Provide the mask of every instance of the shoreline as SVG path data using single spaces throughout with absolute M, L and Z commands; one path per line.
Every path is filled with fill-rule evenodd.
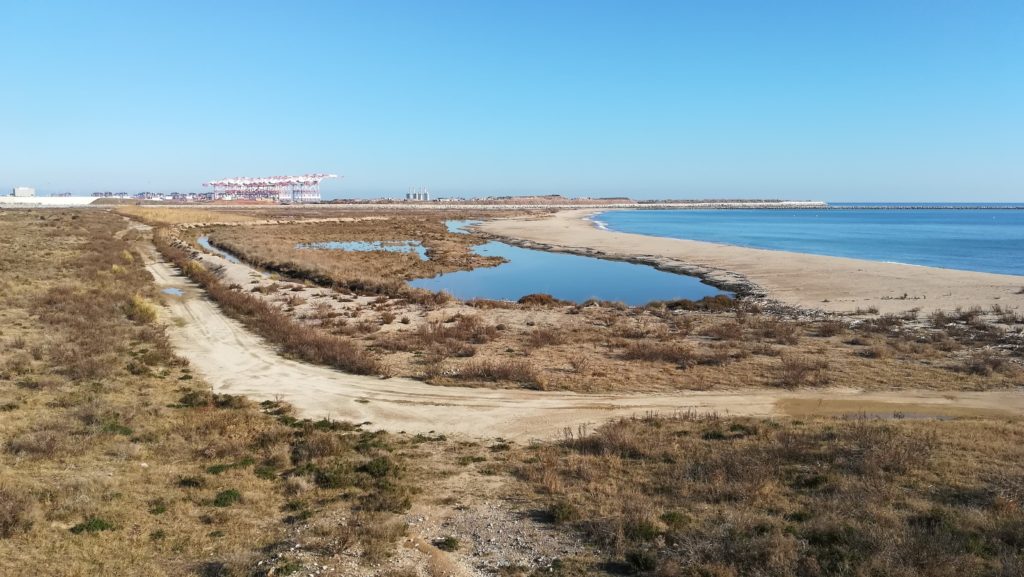
M 541 218 L 520 217 L 485 221 L 476 228 L 489 236 L 520 247 L 632 262 L 699 278 L 707 283 L 742 296 L 764 299 L 801 310 L 846 314 L 875 308 L 880 313 L 903 313 L 915 309 L 925 312 L 978 306 L 987 309 L 995 305 L 1012 309 L 1024 309 L 1024 276 L 987 273 L 765 249 L 611 231 L 600 227 L 591 219 L 605 209 L 563 210 Z

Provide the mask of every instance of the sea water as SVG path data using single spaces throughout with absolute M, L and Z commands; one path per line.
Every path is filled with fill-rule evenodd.
M 642 210 L 605 212 L 592 218 L 598 225 L 613 231 L 704 241 L 759 248 L 994 273 L 1024 275 L 1024 211 L 1016 205 L 983 208 L 978 205 L 960 205 L 958 209 L 917 208 L 913 209 L 877 208 L 855 208 L 848 205 L 842 209 L 824 210 L 808 209 L 790 210 Z

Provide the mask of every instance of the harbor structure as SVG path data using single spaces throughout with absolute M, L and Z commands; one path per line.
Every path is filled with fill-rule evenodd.
M 315 173 L 295 176 L 239 177 L 229 178 L 205 182 L 202 186 L 212 188 L 212 200 L 254 200 L 275 201 L 289 203 L 300 203 L 321 202 L 320 183 L 326 179 L 339 177 L 335 174 Z

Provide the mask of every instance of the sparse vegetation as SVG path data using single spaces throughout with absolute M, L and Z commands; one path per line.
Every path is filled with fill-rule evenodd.
M 826 360 L 802 356 L 783 356 L 779 370 L 779 384 L 784 387 L 791 388 L 806 386 L 818 386 L 828 383 L 828 377 L 827 370 L 829 366 Z
M 403 525 L 390 513 L 410 506 L 412 496 L 397 449 L 402 442 L 384 434 L 362 433 L 355 424 L 296 420 L 286 405 L 270 402 L 260 405 L 236 396 L 215 394 L 174 353 L 157 313 L 157 295 L 138 251 L 139 236 L 115 215 L 101 211 L 26 210 L 0 212 L 0 242 L 14 250 L 0 252 L 0 339 L 14 346 L 0 348 L 0 472 L 0 573 L 15 575 L 250 575 L 279 545 L 294 521 L 275 515 L 298 490 L 304 500 L 303 522 L 342 515 L 369 515 L 388 530 L 368 529 L 387 538 L 357 545 L 357 560 L 388 556 Z M 325 489 L 310 482 L 330 462 L 370 463 L 366 472 L 356 472 L 356 488 Z M 329 448 L 314 456 L 302 456 L 308 443 Z
M 536 492 L 534 498 L 549 501 L 549 518 L 554 524 L 588 538 L 632 570 L 664 575 L 944 575 L 951 566 L 968 575 L 1013 574 L 1021 567 L 1020 531 L 1024 524 L 1020 490 L 1024 478 L 1018 438 L 1024 431 L 1017 422 L 949 421 L 885 421 L 860 418 L 795 422 L 759 421 L 684 414 L 672 417 L 649 417 L 612 422 L 590 434 L 570 435 L 558 446 L 540 445 L 522 453 L 519 474 Z

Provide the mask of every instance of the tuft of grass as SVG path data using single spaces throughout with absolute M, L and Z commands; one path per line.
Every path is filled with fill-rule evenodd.
M 843 322 L 839 320 L 828 320 L 818 323 L 816 327 L 818 336 L 825 337 L 839 336 L 845 333 L 847 329 L 847 325 Z
M 485 360 L 472 362 L 464 366 L 458 376 L 462 379 L 517 383 L 532 388 L 544 388 L 544 382 L 539 372 L 528 362 L 515 359 L 502 359 L 500 360 Z
M 995 373 L 1009 372 L 1012 367 L 1011 361 L 1005 357 L 994 351 L 983 350 L 975 352 L 968 356 L 959 367 L 961 371 L 966 373 L 983 376 L 989 376 Z
M 111 523 L 99 517 L 89 517 L 84 521 L 70 528 L 70 531 L 75 534 L 87 533 L 91 533 L 114 530 L 115 526 Z
M 568 303 L 555 298 L 549 294 L 537 293 L 535 294 L 529 294 L 518 299 L 517 303 L 523 305 L 541 307 L 549 307 L 563 305 Z
M 217 507 L 228 507 L 242 501 L 242 495 L 238 490 L 232 489 L 228 489 L 218 493 L 214 498 L 213 505 Z
M 448 552 L 453 552 L 458 550 L 461 545 L 459 539 L 453 536 L 445 536 L 445 537 L 435 540 L 433 544 L 438 549 Z
M 0 481 L 0 539 L 5 539 L 30 530 L 34 523 L 38 512 L 36 500 L 25 490 L 5 481 Z
M 817 358 L 805 356 L 790 355 L 782 357 L 778 372 L 778 384 L 783 387 L 792 388 L 804 386 L 818 386 L 826 384 L 828 380 L 827 370 L 829 366 L 827 361 Z
M 128 308 L 126 313 L 129 319 L 142 324 L 150 324 L 156 321 L 157 315 L 157 310 L 154 304 L 139 295 L 133 295 L 129 303 Z
M 689 367 L 696 363 L 696 355 L 690 347 L 679 343 L 642 341 L 629 344 L 623 352 L 623 359 L 630 360 L 667 362 L 676 364 L 682 367 Z

